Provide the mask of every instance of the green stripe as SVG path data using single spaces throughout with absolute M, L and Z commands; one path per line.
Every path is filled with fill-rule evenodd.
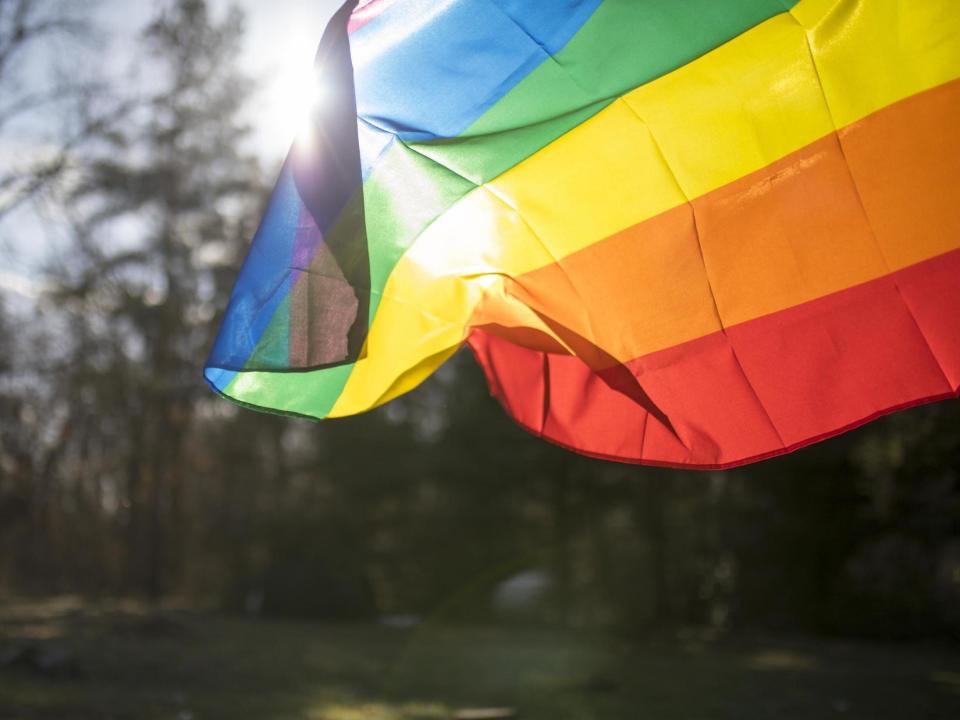
M 476 186 L 472 183 L 399 142 L 395 142 L 378 165 L 364 188 L 365 210 L 371 266 L 371 280 L 372 292 L 370 314 L 371 324 L 388 277 L 399 259 L 426 227 Z
M 282 301 L 281 301 L 247 361 L 249 367 L 274 368 L 282 368 L 289 364 L 289 347 L 291 298 L 288 292 Z
M 401 256 L 426 227 L 475 186 L 452 172 L 397 142 L 387 152 L 368 179 L 363 191 L 371 272 L 370 322 L 372 323 L 387 279 Z M 309 412 L 317 417 L 325 417 L 336 401 L 353 367 L 353 363 L 330 368 L 300 372 L 244 372 L 237 375 L 224 394 L 250 405 L 275 409 L 278 398 L 303 395 L 303 378 L 308 375 L 319 376 L 311 385 Z M 281 304 L 264 334 L 261 353 L 271 347 L 275 353 L 281 340 L 285 351 L 289 328 L 289 301 Z M 333 228 L 332 239 L 340 232 L 353 232 L 350 223 Z
M 477 184 L 489 181 L 589 118 L 616 98 L 682 66 L 766 20 L 791 8 L 799 0 L 738 0 L 732 3 L 715 0 L 606 0 L 562 50 L 531 73 L 457 138 L 415 144 L 416 149 Z

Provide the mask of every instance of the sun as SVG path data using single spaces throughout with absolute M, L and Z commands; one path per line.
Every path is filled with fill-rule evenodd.
M 318 41 L 314 34 L 303 31 L 290 33 L 285 40 L 282 52 L 278 54 L 269 82 L 265 88 L 259 123 L 267 133 L 271 143 L 288 148 L 299 137 L 300 142 L 309 141 L 311 119 L 323 102 L 322 84 L 313 64 Z

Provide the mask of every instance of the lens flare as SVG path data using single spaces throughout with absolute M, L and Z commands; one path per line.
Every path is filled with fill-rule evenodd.
M 264 123 L 269 127 L 270 138 L 278 143 L 278 147 L 288 147 L 295 139 L 299 145 L 313 143 L 313 129 L 318 115 L 322 110 L 324 95 L 321 80 L 315 68 L 314 57 L 316 50 L 316 38 L 307 33 L 292 36 L 287 44 L 287 51 L 271 74 L 271 81 L 265 90 L 266 102 Z

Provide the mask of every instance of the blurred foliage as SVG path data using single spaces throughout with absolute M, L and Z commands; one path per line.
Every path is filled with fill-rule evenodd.
M 9 594 L 75 592 L 90 596 L 178 597 L 185 602 L 257 614 L 328 618 L 392 617 L 527 623 L 614 631 L 623 636 L 646 636 L 665 627 L 757 628 L 904 638 L 960 635 L 960 408 L 952 402 L 906 411 L 791 455 L 734 471 L 698 473 L 624 466 L 576 456 L 523 433 L 492 400 L 472 359 L 462 352 L 420 389 L 368 415 L 318 424 L 242 411 L 213 396 L 202 386 L 201 365 L 266 195 L 261 172 L 244 148 L 242 110 L 253 89 L 234 64 L 244 22 L 236 11 L 217 17 L 202 0 L 167 2 L 143 34 L 144 59 L 157 83 L 150 95 L 129 99 L 130 115 L 73 158 L 79 169 L 70 191 L 72 251 L 50 259 L 50 287 L 29 314 L 0 307 L 0 584 Z

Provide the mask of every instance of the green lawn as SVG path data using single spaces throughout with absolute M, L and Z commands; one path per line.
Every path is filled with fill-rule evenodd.
M 451 718 L 464 707 L 515 707 L 518 720 L 630 719 L 677 720 L 719 719 L 776 720 L 855 718 L 866 720 L 960 719 L 960 654 L 955 647 L 880 646 L 798 638 L 709 642 L 693 635 L 632 646 L 611 638 L 570 633 L 425 624 L 408 631 L 380 627 L 259 621 L 174 611 L 148 612 L 135 606 L 118 604 L 96 608 L 66 599 L 41 603 L 7 603 L 0 606 L 0 657 L 22 648 L 68 650 L 73 660 L 51 674 L 40 673 L 28 662 L 9 662 L 0 671 L 0 720 L 168 719 L 427 720 Z

